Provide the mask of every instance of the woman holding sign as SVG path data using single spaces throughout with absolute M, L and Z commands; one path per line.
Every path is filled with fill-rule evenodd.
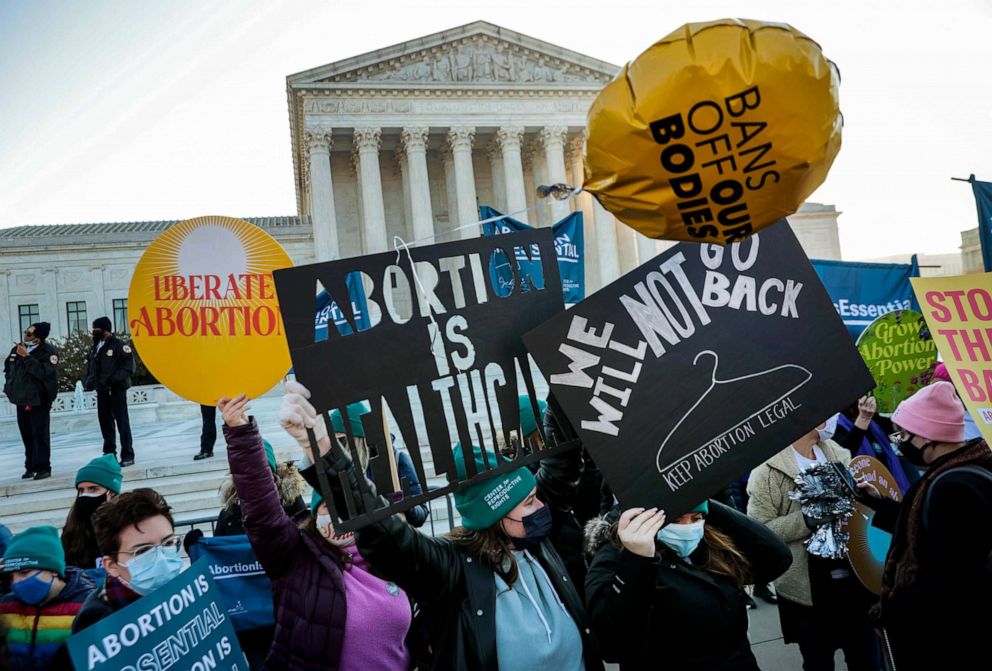
M 398 514 L 358 530 L 356 539 L 361 552 L 383 576 L 394 581 L 420 604 L 432 655 L 430 666 L 420 665 L 421 669 L 489 671 L 527 669 L 550 671 L 602 671 L 602 663 L 589 629 L 582 601 L 550 539 L 554 514 L 570 504 L 579 477 L 579 449 L 543 459 L 536 475 L 524 467 L 470 485 L 453 495 L 463 523 L 445 538 L 429 537 L 418 532 Z M 290 383 L 279 415 L 285 429 L 309 452 L 306 428 L 314 429 L 322 456 L 332 451 L 326 428 L 307 399 L 309 392 L 297 383 Z M 342 450 L 336 449 L 332 469 L 351 474 L 351 496 L 360 497 L 356 470 Z M 497 465 L 495 454 L 471 447 L 477 471 Z M 456 469 L 464 469 L 463 447 L 457 444 L 453 449 Z M 340 479 L 333 473 L 328 473 L 332 488 Z M 376 508 L 385 504 L 382 500 L 369 503 Z
M 586 528 L 587 549 L 595 553 L 586 582 L 587 604 L 594 629 L 607 661 L 619 661 L 622 671 L 646 669 L 728 671 L 756 671 L 758 667 L 747 636 L 746 585 L 766 583 L 782 574 L 792 561 L 787 548 L 770 530 L 728 507 L 714 501 L 703 503 L 666 526 L 663 510 L 635 508 L 624 511 L 616 522 L 616 512 L 590 522 Z
M 394 584 L 381 579 L 366 557 L 356 549 L 354 534 L 336 534 L 325 504 L 315 499 L 313 506 L 314 517 L 301 529 L 283 509 L 255 420 L 247 416 L 248 400 L 243 394 L 234 399 L 222 398 L 217 405 L 223 416 L 230 469 L 242 508 L 244 527 L 259 562 L 272 582 L 275 630 L 266 663 L 266 669 L 311 671 L 319 669 L 337 670 L 380 669 L 384 671 L 406 671 L 412 667 L 405 639 L 412 619 L 411 604 L 405 593 Z

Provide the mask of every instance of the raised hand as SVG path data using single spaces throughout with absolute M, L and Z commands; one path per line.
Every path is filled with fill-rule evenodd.
M 618 536 L 623 546 L 632 553 L 641 556 L 651 558 L 655 553 L 655 542 L 657 534 L 665 522 L 665 513 L 656 509 L 632 508 L 623 512 L 618 523 Z
M 232 427 L 248 424 L 247 411 L 251 409 L 248 405 L 249 400 L 245 394 L 241 394 L 233 399 L 226 397 L 220 399 L 217 406 L 226 425 Z
M 863 430 L 867 430 L 870 423 L 877 411 L 877 400 L 873 397 L 865 396 L 859 399 L 858 406 L 859 413 L 854 425 Z
M 313 462 L 307 429 L 313 429 L 321 455 L 325 454 L 330 447 L 330 443 L 325 422 L 318 415 L 313 405 L 309 402 L 310 392 L 306 387 L 293 379 L 285 383 L 286 394 L 282 400 L 279 411 L 279 421 L 283 429 L 292 436 Z

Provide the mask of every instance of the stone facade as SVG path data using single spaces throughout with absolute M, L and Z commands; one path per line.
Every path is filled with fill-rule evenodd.
M 979 273 L 984 272 L 984 265 L 978 228 L 966 230 L 961 232 L 961 241 L 962 273 Z

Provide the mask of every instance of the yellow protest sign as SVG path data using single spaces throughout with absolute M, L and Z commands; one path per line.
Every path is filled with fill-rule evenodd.
M 134 344 L 143 362 L 160 382 L 182 397 L 206 405 L 214 405 L 220 396 L 243 392 L 252 399 L 275 385 L 291 366 L 272 274 L 273 270 L 293 266 L 289 256 L 273 238 L 257 227 L 240 219 L 220 216 L 204 216 L 180 222 L 167 230 L 149 245 L 136 267 L 128 294 L 128 317 Z
M 688 24 L 658 41 L 626 66 L 602 89 L 588 111 L 585 187 L 607 210 L 648 237 L 723 244 L 736 242 L 794 212 L 823 181 L 841 145 L 842 120 L 838 99 L 840 78 L 836 66 L 825 57 L 816 42 L 787 24 L 726 19 L 712 22 Z
M 961 276 L 932 278 L 910 278 L 913 288 L 930 331 L 959 395 L 972 416 L 986 441 L 992 443 L 992 274 L 985 273 Z

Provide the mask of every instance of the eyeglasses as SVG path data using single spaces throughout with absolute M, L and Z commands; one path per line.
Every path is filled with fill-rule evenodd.
M 178 553 L 182 547 L 183 535 L 177 534 L 173 534 L 165 539 L 159 544 L 145 544 L 137 546 L 129 551 L 119 551 L 118 554 L 130 555 L 133 559 L 146 554 L 154 550 L 155 548 L 160 547 L 168 551 L 173 551 Z
M 889 442 L 897 444 L 903 442 L 911 440 L 913 436 L 910 432 L 903 430 L 893 432 L 893 433 L 888 436 Z

